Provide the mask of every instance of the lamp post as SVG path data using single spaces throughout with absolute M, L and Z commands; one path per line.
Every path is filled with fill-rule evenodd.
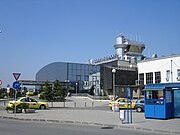
M 115 98 L 115 77 L 116 69 L 112 69 L 113 77 L 113 95 Z
M 77 89 L 78 83 L 76 81 L 76 97 L 77 95 Z

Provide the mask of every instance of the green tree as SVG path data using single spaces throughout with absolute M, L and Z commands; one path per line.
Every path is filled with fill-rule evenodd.
M 54 96 L 61 96 L 62 98 L 62 86 L 59 80 L 57 80 L 54 82 L 53 93 L 54 91 Z
M 45 99 L 50 101 L 51 100 L 52 100 L 54 96 L 53 95 L 52 86 L 47 80 L 45 83 L 45 87 L 43 88 L 45 93 L 44 92 Z
M 67 94 L 67 88 L 61 84 L 62 83 L 58 80 L 57 79 L 54 83 L 54 85 L 53 89 L 54 95 L 55 97 L 59 97 L 60 100 L 64 100 L 64 99 Z

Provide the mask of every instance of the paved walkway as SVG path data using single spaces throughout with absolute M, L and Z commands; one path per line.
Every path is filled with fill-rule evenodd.
M 162 134 L 173 134 L 180 135 L 180 119 L 159 120 L 155 119 L 145 119 L 144 117 L 144 113 L 138 113 L 134 111 L 133 112 L 133 119 L 132 124 L 122 124 L 122 123 L 119 118 L 119 112 L 113 112 L 108 109 L 94 109 L 91 107 L 80 107 L 82 108 L 67 107 L 63 108 L 61 107 L 59 108 L 52 108 L 45 110 L 38 110 L 37 109 L 35 113 L 26 113 L 28 114 L 20 113 L 18 114 L 8 113 L 4 110 L 0 111 L 0 118 L 16 119 L 20 120 L 35 121 L 47 122 L 62 123 L 80 124 L 101 126 L 110 127 L 123 128 L 135 130 L 140 130 L 150 132 L 154 132 Z M 100 103 L 95 107 L 100 107 L 100 104 L 105 105 L 103 104 L 107 104 L 107 102 L 103 102 L 95 101 Z

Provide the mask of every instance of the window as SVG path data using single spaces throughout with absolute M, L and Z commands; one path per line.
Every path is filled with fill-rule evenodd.
M 155 83 L 160 83 L 161 81 L 161 72 L 155 72 Z
M 69 63 L 68 64 L 69 69 L 73 69 L 73 64 Z
M 97 76 L 92 76 L 92 79 L 93 85 L 96 85 Z
M 76 64 L 74 63 L 72 64 L 73 70 L 76 70 Z
M 81 75 L 81 70 L 76 70 L 76 75 Z
M 144 73 L 140 73 L 142 74 L 139 74 L 139 79 L 141 83 L 144 83 Z
M 166 73 L 166 81 L 169 81 L 170 79 L 170 70 L 167 70 Z
M 81 81 L 81 76 L 79 75 L 76 76 L 76 81 Z
M 81 69 L 81 65 L 79 64 L 76 65 L 77 69 Z
M 153 82 L 153 73 L 152 72 L 150 73 L 146 73 L 146 84 L 154 83 Z
M 84 76 L 84 80 L 87 81 L 89 81 L 89 76 L 85 75 L 87 76 Z
M 146 98 L 148 99 L 152 99 L 152 91 L 147 91 Z
M 180 69 L 177 69 L 177 81 L 180 81 Z
M 180 69 L 177 69 L 177 77 L 180 77 Z

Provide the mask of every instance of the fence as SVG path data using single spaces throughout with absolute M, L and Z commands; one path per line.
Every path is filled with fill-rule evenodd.
M 90 107 L 101 106 L 97 104 L 94 102 L 48 102 L 49 107 L 52 108 L 63 108 L 67 107 L 72 108 L 83 108 Z

